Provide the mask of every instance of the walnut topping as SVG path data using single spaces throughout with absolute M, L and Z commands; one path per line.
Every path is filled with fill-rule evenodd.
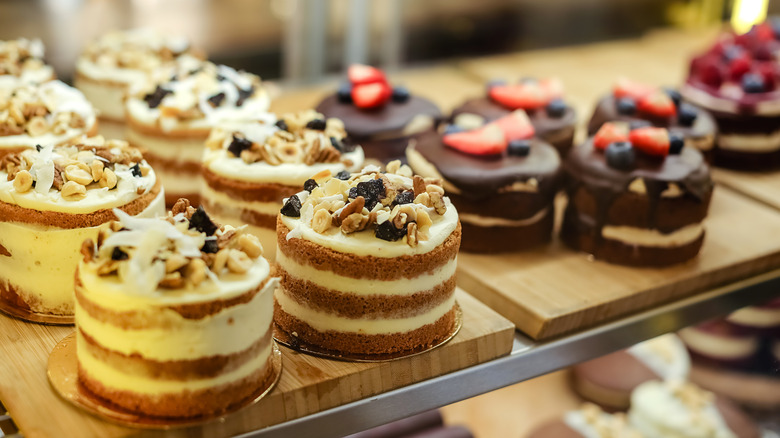
M 0 75 L 10 75 L 20 77 L 26 71 L 30 71 L 39 70 L 46 67 L 42 59 L 44 55 L 44 47 L 40 40 L 16 39 L 18 40 L 0 41 Z
M 0 136 L 21 135 L 25 134 L 31 137 L 40 137 L 50 133 L 61 136 L 71 130 L 84 130 L 88 121 L 84 118 L 91 116 L 92 108 L 84 97 L 77 91 L 58 81 L 52 81 L 40 86 L 31 85 L 20 83 L 15 86 L 0 91 Z
M 114 67 L 152 72 L 160 67 L 171 63 L 183 55 L 202 57 L 201 53 L 192 49 L 186 39 L 179 37 L 165 37 L 146 29 L 136 29 L 136 30 L 112 32 L 105 35 L 87 47 L 83 56 L 102 67 Z
M 434 217 L 444 215 L 448 205 L 443 195 L 444 191 L 440 181 L 424 179 L 418 176 L 410 178 L 408 167 L 395 160 L 387 165 L 387 173 L 381 173 L 377 167 L 369 166 L 359 173 L 333 177 L 329 171 L 320 172 L 305 184 L 305 190 L 286 200 L 281 215 L 301 218 L 302 223 L 309 226 L 316 232 L 322 234 L 333 232 L 334 228 L 344 234 L 356 233 L 371 228 L 376 238 L 391 241 L 403 240 L 408 246 L 415 247 L 429 238 L 429 231 L 434 222 Z M 296 235 L 296 230 L 291 230 L 289 237 Z M 421 192 L 415 197 L 417 191 Z
M 585 421 L 586 424 L 595 430 L 597 436 L 605 438 L 639 438 L 642 436 L 630 426 L 627 418 L 624 413 L 609 414 L 604 412 L 596 405 L 589 403 L 585 403 L 578 412 Z

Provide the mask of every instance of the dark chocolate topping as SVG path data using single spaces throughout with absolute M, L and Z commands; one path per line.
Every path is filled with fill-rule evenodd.
M 572 127 L 576 122 L 576 114 L 574 110 L 571 106 L 567 105 L 564 113 L 562 117 L 550 117 L 544 107 L 531 110 L 526 110 L 530 120 L 534 127 L 537 136 L 544 137 L 565 128 Z M 489 122 L 514 112 L 486 97 L 479 98 L 468 100 L 458 107 L 453 110 L 452 116 L 453 121 L 458 114 L 469 113 L 478 115 L 484 118 Z
M 553 147 L 539 139 L 533 139 L 530 154 L 525 157 L 512 156 L 505 153 L 499 156 L 485 157 L 470 155 L 443 145 L 440 134 L 432 131 L 419 137 L 415 143 L 415 148 L 426 160 L 434 165 L 445 179 L 462 191 L 462 197 L 477 199 L 494 196 L 498 189 L 534 178 L 538 181 L 539 194 L 548 199 L 552 199 L 562 183 L 561 160 Z
M 617 109 L 617 100 L 610 94 L 599 101 L 588 124 L 588 134 L 593 136 L 604 123 L 612 121 L 621 121 L 630 123 L 637 121 L 647 121 L 658 127 L 668 128 L 670 132 L 678 133 L 687 139 L 699 139 L 708 136 L 715 136 L 717 129 L 715 122 L 711 114 L 706 110 L 693 106 L 697 109 L 698 114 L 692 126 L 684 126 L 679 123 L 676 115 L 671 117 L 657 117 L 639 112 L 632 115 L 620 114 Z
M 327 97 L 315 109 L 329 118 L 334 117 L 342 120 L 349 135 L 355 138 L 367 139 L 377 135 L 401 137 L 403 129 L 418 115 L 430 115 L 436 122 L 443 116 L 437 105 L 426 99 L 412 95 L 407 101 L 400 103 L 390 100 L 382 107 L 370 109 L 361 109 L 350 103 L 341 103 L 335 94 Z

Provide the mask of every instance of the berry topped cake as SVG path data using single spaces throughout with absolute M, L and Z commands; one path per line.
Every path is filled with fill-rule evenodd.
M 689 76 L 681 90 L 682 96 L 687 100 L 710 111 L 718 124 L 718 135 L 714 152 L 715 165 L 748 170 L 774 168 L 780 165 L 780 75 L 780 23 L 776 20 L 755 25 L 748 33 L 740 35 L 733 32 L 721 36 L 714 45 L 691 61 Z
M 404 152 L 410 139 L 420 133 L 431 129 L 442 116 L 438 107 L 429 100 L 411 94 L 409 90 L 401 86 L 392 87 L 381 70 L 365 65 L 351 65 L 348 70 L 349 83 L 341 86 L 337 93 L 325 98 L 315 109 L 327 117 L 342 120 L 350 139 L 364 148 L 367 157 L 376 159 L 384 163 L 397 159 L 405 160 Z
M 201 162 L 205 142 L 214 127 L 225 127 L 233 124 L 262 120 L 273 123 L 273 116 L 267 112 L 270 104 L 270 99 L 258 76 L 238 71 L 226 66 L 203 62 L 193 66 L 179 63 L 173 74 L 161 82 L 151 81 L 129 96 L 126 102 L 127 138 L 130 143 L 145 150 L 145 156 L 160 174 L 167 193 L 167 204 L 171 204 L 181 197 L 189 198 L 194 204 L 198 204 Z
M 673 89 L 655 87 L 621 78 L 616 83 L 611 94 L 604 97 L 598 102 L 588 125 L 588 135 L 594 135 L 604 123 L 618 121 L 627 123 L 632 127 L 652 126 L 666 128 L 672 136 L 679 137 L 690 147 L 698 149 L 708 156 L 713 148 L 717 129 L 714 119 L 708 112 L 682 100 L 680 93 Z
M 457 327 L 458 306 L 455 300 L 455 276 L 457 255 L 461 235 L 457 212 L 445 195 L 439 181 L 413 176 L 410 168 L 395 161 L 388 164 L 386 173 L 381 173 L 378 167 L 368 165 L 361 173 L 331 175 L 327 170 L 313 177 L 304 190 L 286 200 L 277 222 L 278 247 L 276 257 L 281 283 L 275 294 L 275 323 L 293 345 L 298 344 L 345 357 L 379 357 L 390 354 L 404 354 L 430 348 L 450 338 Z
M 99 230 L 116 217 L 112 208 L 143 217 L 153 217 L 164 213 L 163 192 L 154 172 L 143 159 L 140 152 L 119 141 L 104 141 L 100 137 L 86 140 L 74 146 L 46 146 L 7 155 L 0 160 L 0 299 L 5 309 L 18 315 L 29 313 L 59 316 L 58 322 L 73 321 L 73 277 L 80 257 L 79 249 L 84 239 L 97 237 Z
M 76 275 L 76 325 L 78 380 L 81 387 L 112 407 L 149 417 L 187 418 L 219 414 L 250 401 L 274 382 L 272 323 L 272 295 L 278 279 L 270 277 L 270 264 L 261 256 L 263 251 L 257 239 L 243 229 L 215 224 L 202 209 L 192 208 L 186 200 L 180 200 L 166 218 L 137 219 L 117 211 L 118 220 L 101 233 L 96 245 L 92 240 L 85 241 L 81 252 L 85 255 Z
M 100 132 L 109 138 L 124 138 L 124 97 L 132 87 L 144 83 L 151 74 L 163 73 L 159 70 L 172 68 L 177 59 L 188 56 L 201 57 L 200 53 L 191 48 L 189 42 L 184 37 L 166 37 L 148 29 L 135 29 L 133 30 L 109 32 L 87 46 L 76 62 L 74 85 L 81 90 L 98 111 L 101 122 Z
M 343 175 L 363 167 L 363 157 L 362 147 L 352 145 L 347 139 L 343 123 L 335 118 L 326 119 L 322 114 L 310 110 L 281 116 L 275 124 L 253 122 L 230 128 L 218 128 L 213 130 L 206 144 L 207 148 L 203 160 L 203 175 L 205 183 L 201 191 L 201 201 L 206 210 L 219 222 L 235 225 L 247 224 L 250 232 L 259 237 L 266 250 L 266 258 L 273 261 L 276 247 L 276 219 L 283 200 L 299 192 L 302 186 L 313 183 L 310 177 L 326 169 L 335 175 Z
M 565 156 L 572 145 L 576 124 L 576 111 L 563 99 L 563 85 L 558 79 L 550 78 L 540 80 L 524 78 L 518 82 L 510 84 L 504 81 L 494 80 L 487 84 L 487 96 L 468 100 L 453 110 L 451 123 L 468 128 L 475 128 L 505 116 L 518 109 L 526 111 L 538 138 L 554 146 L 561 156 Z
M 31 85 L 18 82 L 0 85 L 0 158 L 6 154 L 34 148 L 38 145 L 54 144 L 60 145 L 86 135 L 94 134 L 98 128 L 94 109 L 79 91 L 57 80 L 38 85 Z
M 685 261 L 697 256 L 704 239 L 703 220 L 707 214 L 713 186 L 708 167 L 700 151 L 685 145 L 683 140 L 672 135 L 665 128 L 643 127 L 631 130 L 624 122 L 609 122 L 604 124 L 594 136 L 572 150 L 564 164 L 568 179 L 566 188 L 569 202 L 565 214 L 561 233 L 564 242 L 572 248 L 592 254 L 595 258 L 618 264 L 641 266 L 665 266 Z
M 44 62 L 44 46 L 40 40 L 36 39 L 31 40 L 23 38 L 14 40 L 0 41 L 0 77 L 7 76 L 14 77 L 24 83 L 40 84 L 56 78 L 56 74 L 53 68 Z
M 645 437 L 632 427 L 623 413 L 611 414 L 603 411 L 597 406 L 586 402 L 580 409 L 566 412 L 562 419 L 548 423 L 533 431 L 527 438 L 643 438 Z
M 550 241 L 555 214 L 553 200 L 563 184 L 561 160 L 555 148 L 534 136 L 535 129 L 522 109 L 509 114 L 475 129 L 454 125 L 441 126 L 442 133 L 432 131 L 411 142 L 407 151 L 408 161 L 413 170 L 424 177 L 441 179 L 449 197 L 458 209 L 463 227 L 462 249 L 471 252 L 494 252 L 524 250 Z

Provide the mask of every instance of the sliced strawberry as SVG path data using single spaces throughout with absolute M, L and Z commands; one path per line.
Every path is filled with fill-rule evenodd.
M 534 82 L 523 82 L 523 83 L 503 85 L 499 85 L 491 87 L 488 93 L 489 97 L 501 105 L 510 109 L 533 109 L 545 106 L 551 99 L 538 83 Z
M 373 108 L 383 105 L 388 101 L 392 94 L 392 89 L 385 83 L 381 82 L 379 83 L 375 83 L 356 85 L 352 88 L 351 94 L 354 105 L 360 108 Z
M 535 130 L 524 110 L 515 110 L 515 111 L 491 123 L 496 125 L 501 129 L 505 136 L 507 142 L 514 140 L 527 139 L 533 137 L 535 133 Z
M 641 83 L 632 81 L 626 78 L 619 78 L 616 83 L 613 89 L 613 94 L 615 98 L 630 97 L 637 100 L 656 91 L 658 88 Z
M 669 134 L 666 128 L 648 127 L 643 127 L 631 131 L 629 135 L 629 140 L 636 148 L 649 155 L 662 156 L 668 155 L 670 146 Z
M 491 123 L 478 129 L 469 131 L 465 131 L 443 135 L 443 143 L 448 146 L 465 153 L 475 155 L 490 155 L 499 154 L 506 150 L 508 143 L 502 130 L 497 124 Z
M 759 73 L 763 76 L 765 84 L 765 89 L 768 91 L 774 91 L 777 87 L 777 78 L 780 77 L 780 67 L 773 62 L 763 62 L 758 64 L 757 69 Z
M 662 90 L 659 90 L 640 99 L 637 104 L 637 109 L 641 112 L 648 113 L 660 117 L 668 117 L 676 115 L 676 107 L 673 101 L 667 93 Z
M 729 78 L 735 82 L 739 82 L 744 74 L 751 70 L 751 59 L 747 56 L 742 56 L 735 59 L 730 62 L 728 67 L 729 73 Z
M 550 100 L 563 97 L 564 93 L 564 89 L 562 81 L 558 78 L 547 78 L 539 80 L 538 84 L 547 95 Z
M 384 83 L 386 82 L 386 78 L 384 74 L 381 70 L 371 66 L 359 64 L 354 64 L 349 66 L 347 73 L 349 81 L 354 85 L 376 83 L 380 82 Z
M 604 150 L 613 142 L 628 141 L 629 133 L 628 125 L 624 123 L 619 123 L 607 122 L 601 126 L 601 127 L 594 136 L 593 143 L 597 149 Z

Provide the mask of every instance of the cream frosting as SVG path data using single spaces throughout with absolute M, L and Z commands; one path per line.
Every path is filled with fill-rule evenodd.
M 572 429 L 578 432 L 585 438 L 641 438 L 640 434 L 629 426 L 623 414 L 620 413 L 612 415 L 603 411 L 594 405 L 586 404 L 582 409 L 565 412 L 563 419 L 564 423 Z
M 722 149 L 750 153 L 765 153 L 774 152 L 780 150 L 780 130 L 767 134 L 742 135 L 738 134 L 719 134 L 717 141 L 718 147 Z
M 520 220 L 514 220 L 497 217 L 491 217 L 468 213 L 460 213 L 459 217 L 461 221 L 475 226 L 486 227 L 521 227 L 533 225 L 544 219 L 548 214 L 550 210 L 549 208 L 544 208 L 529 218 Z
M 695 352 L 712 357 L 728 360 L 739 359 L 753 355 L 759 349 L 759 341 L 757 337 L 751 336 L 746 337 L 726 336 L 719 336 L 695 327 L 689 327 L 678 332 L 679 337 L 683 340 L 689 349 Z
M 167 138 L 156 136 L 147 135 L 129 127 L 125 132 L 125 136 L 131 145 L 147 150 L 151 155 L 185 164 L 200 164 L 201 159 L 203 152 L 203 138 Z
M 626 350 L 630 354 L 641 362 L 664 380 L 682 380 L 687 378 L 690 371 L 690 358 L 684 345 L 680 339 L 674 334 L 666 334 L 638 344 Z
M 652 247 L 662 247 L 666 248 L 682 246 L 691 243 L 700 237 L 705 230 L 700 222 L 683 227 L 670 233 L 662 233 L 658 230 L 624 226 L 615 226 L 607 225 L 602 228 L 602 236 L 608 239 L 617 240 L 628 244 Z
M 731 322 L 742 325 L 755 327 L 770 328 L 780 325 L 780 308 L 752 306 L 737 310 L 731 314 L 726 318 Z
M 631 407 L 629 413 L 629 421 L 645 438 L 736 438 L 735 434 L 729 429 L 717 408 L 715 407 L 713 394 L 694 387 L 689 383 L 684 384 L 678 381 L 671 381 L 663 383 L 659 381 L 651 381 L 642 384 L 634 390 L 631 396 Z
M 79 89 L 98 111 L 98 115 L 102 118 L 107 118 L 116 121 L 123 120 L 125 115 L 123 99 L 127 91 L 125 87 L 97 82 L 93 82 L 76 77 L 73 84 Z M 109 138 L 117 138 L 114 136 L 109 136 Z

